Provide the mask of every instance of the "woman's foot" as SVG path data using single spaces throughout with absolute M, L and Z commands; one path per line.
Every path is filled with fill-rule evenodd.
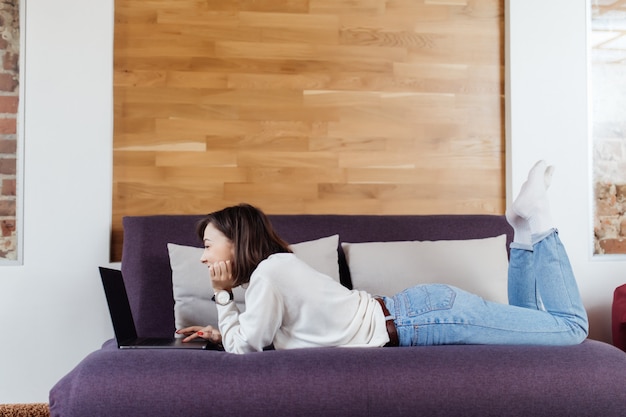
M 516 223 L 521 230 L 526 227 L 520 218 L 527 221 L 530 234 L 540 234 L 553 228 L 553 224 L 547 192 L 547 190 L 550 185 L 554 170 L 554 166 L 547 166 L 546 162 L 541 160 L 532 167 L 526 181 L 522 186 L 520 192 L 514 201 L 511 208 L 507 214 L 507 220 L 515 222 L 511 225 L 515 228 Z

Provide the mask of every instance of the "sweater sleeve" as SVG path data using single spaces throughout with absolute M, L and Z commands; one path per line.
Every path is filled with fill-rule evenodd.
M 274 289 L 269 281 L 260 279 L 247 289 L 245 298 L 246 310 L 242 314 L 235 303 L 231 303 L 225 306 L 218 305 L 219 327 L 222 337 L 222 343 L 226 351 L 232 353 L 244 353 L 260 351 L 271 344 L 282 322 L 283 304 L 280 293 Z

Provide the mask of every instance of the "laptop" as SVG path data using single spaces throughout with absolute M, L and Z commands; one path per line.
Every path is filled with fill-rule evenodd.
M 170 338 L 148 338 L 138 337 L 137 334 L 121 271 L 103 267 L 99 267 L 100 273 L 118 347 L 121 349 L 131 349 L 135 348 L 152 349 L 190 349 L 213 350 L 223 350 L 221 344 L 214 343 L 201 339 L 194 341 L 183 343 L 181 338 L 172 337 Z

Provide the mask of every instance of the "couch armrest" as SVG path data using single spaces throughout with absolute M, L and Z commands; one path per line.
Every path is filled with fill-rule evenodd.
M 614 345 L 624 351 L 626 351 L 626 284 L 625 284 L 615 288 L 612 309 L 612 336 Z

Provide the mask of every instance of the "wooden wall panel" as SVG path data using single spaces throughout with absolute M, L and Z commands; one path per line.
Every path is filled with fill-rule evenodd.
M 120 259 L 122 237 L 121 218 L 125 215 L 204 213 L 241 202 L 254 203 L 269 213 L 371 213 L 375 214 L 504 213 L 503 0 L 115 0 L 113 224 L 112 259 Z

